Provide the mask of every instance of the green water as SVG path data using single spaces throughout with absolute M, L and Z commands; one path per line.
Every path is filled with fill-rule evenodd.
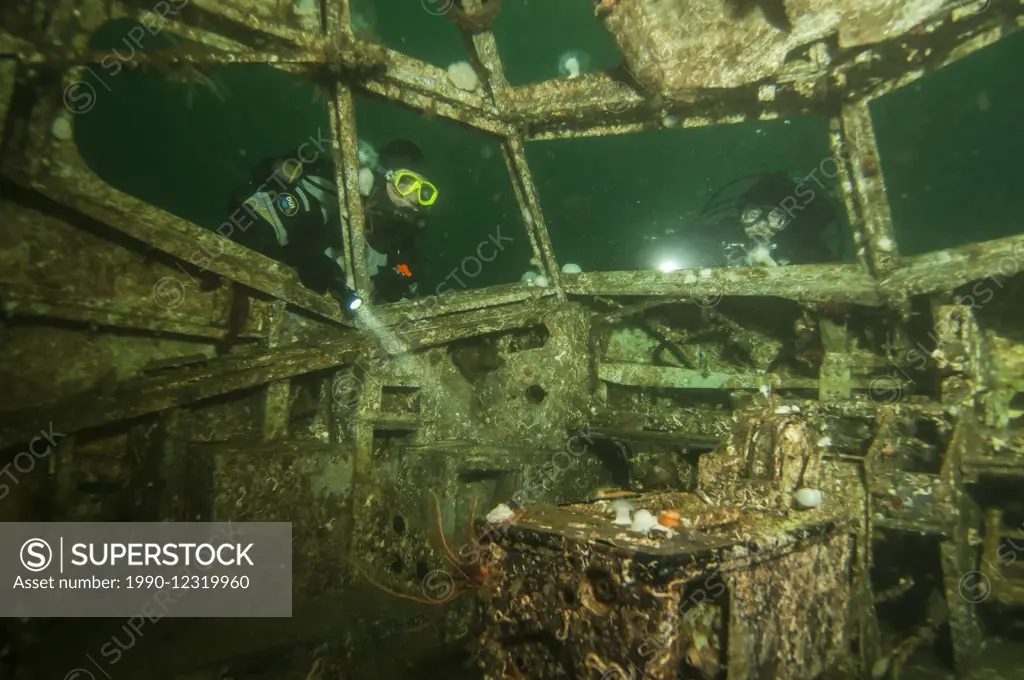
M 806 176 L 829 156 L 825 118 L 811 117 L 686 130 L 675 129 L 621 136 L 530 143 L 527 153 L 559 263 L 574 262 L 586 271 L 656 268 L 668 250 L 679 251 L 678 235 L 685 233 L 710 195 L 735 177 L 778 170 Z M 212 230 L 224 220 L 230 191 L 247 180 L 252 166 L 262 159 L 286 152 L 311 138 L 329 137 L 328 111 L 322 94 L 309 82 L 270 67 L 245 65 L 211 69 L 203 82 L 177 82 L 163 74 L 92 69 L 97 97 L 95 108 L 76 117 L 76 142 L 89 165 L 111 185 Z M 1019 34 L 872 104 L 900 250 L 912 254 L 1019 233 L 1024 204 L 1019 165 L 1024 155 L 1024 71 L 1024 37 Z M 532 253 L 497 140 L 437 118 L 430 118 L 363 94 L 357 102 L 358 135 L 379 148 L 392 139 L 414 140 L 427 155 L 439 194 L 429 228 L 419 239 L 421 292 L 431 292 L 447 277 L 450 289 L 473 288 L 520 280 Z M 586 53 L 590 70 L 615 67 L 622 59 L 588 0 L 505 0 L 494 31 L 509 80 L 515 85 L 557 77 L 559 56 L 572 49 Z M 468 57 L 460 35 L 448 19 L 425 12 L 418 2 L 356 0 L 365 28 L 386 45 L 441 67 Z M 505 248 L 475 276 L 452 275 L 497 232 Z M 133 23 L 119 20 L 105 26 L 91 38 L 94 49 L 127 51 L 124 40 Z M 142 49 L 161 49 L 174 44 L 166 35 L 146 36 Z M 852 257 L 837 245 L 836 258 Z M 716 234 L 699 235 L 713 243 Z

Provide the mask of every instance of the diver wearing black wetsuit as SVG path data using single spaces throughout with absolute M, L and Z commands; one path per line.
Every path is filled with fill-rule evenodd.
M 383 302 L 391 302 L 414 296 L 417 290 L 417 276 L 420 266 L 416 245 L 417 238 L 427 227 L 426 213 L 437 199 L 437 188 L 426 179 L 426 160 L 417 145 L 405 141 L 390 142 L 382 149 L 371 192 L 365 199 L 365 232 L 367 244 L 367 269 L 373 283 L 374 299 Z
M 306 164 L 293 154 L 264 160 L 253 169 L 249 183 L 234 192 L 229 207 L 234 223 L 239 224 L 238 216 L 248 212 L 254 222 L 245 228 L 234 231 L 234 239 L 241 244 L 296 269 L 303 284 L 318 293 L 336 292 L 346 287 L 344 273 L 334 258 L 342 253 L 343 249 L 333 165 L 327 161 L 315 160 Z
M 762 175 L 740 198 L 738 206 L 745 233 L 750 239 L 759 239 L 777 246 L 776 256 L 792 264 L 816 264 L 834 261 L 836 256 L 827 245 L 825 238 L 827 228 L 838 216 L 838 212 L 823 188 L 815 189 L 809 182 L 798 183 L 786 173 L 781 171 Z
M 838 260 L 838 253 L 834 252 L 827 242 L 829 227 L 839 218 L 839 213 L 823 186 L 812 185 L 809 181 L 796 182 L 787 172 L 780 171 L 749 177 L 744 177 L 729 183 L 714 194 L 701 211 L 701 220 L 708 224 L 715 237 L 723 242 L 728 266 L 747 266 L 773 264 L 814 264 Z M 726 189 L 754 179 L 740 195 L 722 198 Z
M 324 160 L 300 161 L 297 153 L 265 160 L 255 167 L 248 184 L 236 190 L 229 205 L 231 221 L 240 227 L 247 221 L 246 212 L 252 219 L 252 223 L 231 232 L 237 242 L 296 269 L 304 286 L 319 293 L 330 292 L 341 301 L 353 298 L 352 285 L 339 260 L 344 251 L 333 165 Z M 415 250 L 415 236 L 427 225 L 420 212 L 436 198 L 436 189 L 414 171 L 424 164 L 421 151 L 410 142 L 391 142 L 379 157 L 400 172 L 389 172 L 385 166 L 375 176 L 374 186 L 366 201 L 367 268 L 373 285 L 375 302 L 391 302 L 412 296 L 416 290 L 413 268 L 418 266 Z

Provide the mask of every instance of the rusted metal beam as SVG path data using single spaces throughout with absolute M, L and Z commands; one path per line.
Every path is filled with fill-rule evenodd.
M 227 357 L 210 360 L 202 370 L 190 365 L 180 370 L 123 384 L 120 390 L 112 394 L 104 390 L 86 393 L 57 403 L 25 410 L 0 412 L 0 449 L 32 437 L 35 430 L 23 424 L 37 422 L 39 413 L 63 413 L 62 428 L 71 432 L 148 414 L 307 373 L 351 363 L 365 347 L 366 339 L 354 335 L 348 338 L 319 343 L 315 346 L 291 345 L 252 357 L 240 358 Z M 443 322 L 409 324 L 394 331 L 402 343 L 403 351 L 450 342 L 454 340 L 542 323 L 556 308 L 544 303 L 483 309 L 464 314 L 446 317 Z
M 796 265 L 784 267 L 684 270 L 667 273 L 655 271 L 607 272 L 587 272 L 565 280 L 564 286 L 568 294 L 588 295 L 669 296 L 688 299 L 698 304 L 709 306 L 722 297 L 731 296 L 749 297 L 756 296 L 780 297 L 805 302 L 827 300 L 873 306 L 883 305 L 883 298 L 876 283 L 858 265 Z
M 260 430 L 264 441 L 283 440 L 288 436 L 291 410 L 291 381 L 290 377 L 270 382 L 264 386 L 260 401 Z M 284 303 L 277 302 L 269 325 L 269 337 L 265 348 L 270 351 L 282 347 L 281 327 L 285 314 Z
M 1020 479 L 1024 478 L 1024 456 L 1010 454 L 992 455 L 990 451 L 983 454 L 977 454 L 965 456 L 960 464 L 967 482 L 977 483 L 981 478 L 986 477 L 994 478 L 1001 477 Z
M 599 379 L 622 385 L 686 389 L 759 390 L 768 385 L 771 389 L 816 389 L 819 385 L 819 379 L 786 377 L 775 374 L 738 374 L 713 372 L 706 375 L 697 370 L 666 366 L 654 366 L 642 364 L 613 362 L 599 364 L 598 371 Z M 872 378 L 848 378 L 847 387 L 865 390 L 871 386 Z
M 223 339 L 228 332 L 228 320 L 232 302 L 230 298 L 213 299 L 206 315 L 199 314 L 196 310 L 186 312 L 162 307 L 151 298 L 78 296 L 74 292 L 31 286 L 22 286 L 0 283 L 0 308 L 7 316 L 65 320 L 87 324 L 91 326 L 131 329 L 217 339 Z M 246 325 L 235 337 L 242 339 L 266 337 L 266 333 L 260 325 Z M 250 305 L 259 303 L 251 300 Z
M 514 283 L 462 291 L 457 295 L 449 293 L 374 307 L 373 316 L 376 324 L 385 326 L 408 325 L 420 320 L 489 307 L 498 307 L 550 295 L 552 291 L 534 288 L 522 283 Z
M 170 409 L 159 414 L 155 434 L 154 453 L 157 458 L 156 465 L 156 476 L 161 482 L 160 486 L 155 490 L 158 521 L 189 521 L 194 519 L 189 512 L 191 505 L 190 498 L 192 489 L 189 484 L 188 465 L 189 414 L 187 409 Z
M 841 156 L 837 161 L 845 200 L 849 207 L 852 202 L 856 207 L 856 218 L 851 224 L 859 259 L 866 264 L 873 275 L 879 278 L 884 277 L 896 265 L 898 254 L 891 213 L 882 172 L 878 147 L 868 102 L 860 102 L 843 106 L 841 117 Z
M 5 166 L 4 174 L 19 184 L 101 222 L 135 239 L 146 246 L 159 249 L 202 271 L 208 271 L 266 293 L 321 316 L 338 321 L 344 320 L 335 300 L 314 293 L 303 286 L 294 272 L 285 266 L 208 230 L 204 229 L 112 188 L 92 173 L 76 153 L 69 152 L 50 158 L 49 171 L 44 175 L 26 176 Z
M 1016 561 L 1019 551 L 1017 541 L 1024 539 L 1024 533 L 1019 529 L 1012 529 L 1004 525 L 1004 509 L 996 507 L 991 507 L 986 511 L 983 550 L 981 558 L 980 572 L 981 578 L 971 583 L 972 588 L 976 587 L 977 596 L 987 595 L 1000 605 L 1019 606 L 1024 604 L 1024 581 L 1008 568 Z M 981 588 L 991 588 L 990 594 Z M 1007 543 L 1012 547 L 1012 551 L 1008 548 Z
M 695 92 L 686 100 L 666 100 L 610 73 L 598 73 L 515 88 L 512 99 L 516 104 L 512 119 L 525 126 L 527 141 L 626 134 L 670 128 L 687 129 L 739 123 L 754 120 L 768 120 L 807 115 L 828 115 L 834 112 L 834 105 L 823 102 L 813 102 L 800 93 L 798 84 L 782 82 L 724 90 Z M 765 87 L 771 94 L 767 100 L 760 97 Z
M 1004 280 L 1024 270 L 1024 235 L 1003 238 L 902 259 L 899 266 L 894 269 L 879 284 L 886 290 L 904 290 L 908 296 L 951 291 L 970 282 L 979 281 L 972 289 L 972 306 L 975 301 L 984 304 L 1003 287 Z
M 264 3 L 248 3 L 217 0 L 190 0 L 190 4 L 208 16 L 221 18 L 250 33 L 247 38 L 254 41 L 263 36 L 271 37 L 299 45 L 305 45 L 320 39 L 318 34 L 311 35 L 301 27 L 294 13 L 290 12 L 292 4 Z
M 1024 271 L 1024 235 L 1009 237 L 917 256 L 900 258 L 881 281 L 876 282 L 858 265 L 802 265 L 772 268 L 683 270 L 667 273 L 652 271 L 620 272 L 589 272 L 565 280 L 568 294 L 590 295 L 670 296 L 704 305 L 722 297 L 772 296 L 807 302 L 827 300 L 879 307 L 899 297 L 950 291 L 974 281 L 978 281 L 970 295 L 972 302 L 986 302 L 1003 287 L 1006 279 Z
M 572 132 L 581 133 L 586 129 L 604 124 L 639 122 L 631 119 L 643 115 L 645 99 L 636 89 L 610 74 L 592 73 L 569 79 L 560 79 L 513 88 L 510 95 L 508 114 L 512 121 L 528 126 L 529 139 L 533 139 L 548 135 L 555 137 L 568 136 Z
M 846 102 L 872 100 L 913 83 L 1017 32 L 1023 27 L 1024 7 L 1016 0 L 966 0 L 953 6 L 930 21 L 923 22 L 911 32 L 865 51 L 855 51 L 835 67 L 835 76 L 846 85 L 842 92 Z
M 375 485 L 372 468 L 373 464 L 375 423 L 381 411 L 383 392 L 383 385 L 375 376 L 368 373 L 361 377 L 361 386 L 352 424 L 354 449 L 352 476 L 352 489 L 350 501 L 351 524 L 353 531 L 347 542 L 350 547 L 361 543 L 359 536 L 369 528 L 370 520 L 368 511 L 364 509 L 374 491 Z
M 850 400 L 852 388 L 865 381 L 857 381 L 853 379 L 846 325 L 823 316 L 819 320 L 819 331 L 825 355 L 819 368 L 818 387 L 819 400 L 824 403 L 831 402 L 845 402 Z
M 495 38 L 491 30 L 473 33 L 463 30 L 463 36 L 468 45 L 477 63 L 483 67 L 485 74 L 484 80 L 491 97 L 491 101 L 499 111 L 507 112 L 508 100 L 511 89 L 506 78 Z M 466 12 L 473 13 L 484 10 L 482 0 L 463 0 L 461 10 Z
M 447 317 L 434 321 L 420 322 L 383 331 L 376 331 L 378 346 L 375 353 L 379 356 L 405 356 L 413 350 L 440 345 L 463 339 L 541 324 L 548 315 L 556 310 L 553 306 L 545 304 L 508 306 L 503 308 L 490 308 Z M 419 386 L 416 380 L 411 381 L 399 371 L 386 377 L 388 384 L 415 387 Z
M 189 455 L 208 457 L 223 456 L 252 456 L 256 458 L 272 458 L 277 456 L 296 455 L 300 456 L 337 453 L 346 450 L 342 444 L 334 443 L 327 443 L 316 440 L 300 440 L 264 441 L 247 441 L 193 442 L 188 445 Z
M 247 51 L 238 52 L 189 46 L 179 46 L 163 50 L 137 53 L 124 65 L 124 69 L 165 71 L 185 66 L 200 68 L 245 64 L 298 65 L 326 65 L 325 55 L 320 51 L 306 49 L 289 52 Z M 81 51 L 70 48 L 59 49 L 44 47 L 38 52 L 30 52 L 19 55 L 23 63 L 61 69 L 87 65 L 105 65 L 110 58 L 110 51 Z
M 944 593 L 948 609 L 954 661 L 958 677 L 968 677 L 980 654 L 982 636 L 976 609 L 980 602 L 974 589 L 978 584 L 977 579 L 969 580 L 976 575 L 977 553 L 970 540 L 970 532 L 981 528 L 973 523 L 972 503 L 965 490 L 961 468 L 964 457 L 979 447 L 978 426 L 972 411 L 963 408 L 959 413 L 941 471 L 946 487 L 946 497 L 936 499 L 950 508 L 951 523 L 946 526 L 951 538 L 940 543 L 940 551 Z
M 61 427 L 70 433 L 114 422 L 138 417 L 293 376 L 348 363 L 356 356 L 361 341 L 354 338 L 312 346 L 290 347 L 247 358 L 223 358 L 211 360 L 204 369 L 188 367 L 170 374 L 123 383 L 117 392 L 99 390 L 78 395 L 54 404 L 16 411 L 0 412 L 0 449 L 30 439 L 36 430 L 26 423 L 38 423 L 42 414 L 62 414 Z
M 829 141 L 833 160 L 836 166 L 836 174 L 841 192 L 849 226 L 856 250 L 856 257 L 866 273 L 871 274 L 872 269 L 865 241 L 862 210 L 852 168 L 849 163 L 849 155 L 847 137 L 842 117 L 835 116 L 830 119 Z
M 598 367 L 598 379 L 622 385 L 685 389 L 743 389 L 758 390 L 764 385 L 770 385 L 774 388 L 813 389 L 818 385 L 814 378 L 792 378 L 784 380 L 780 375 L 773 375 L 711 373 L 704 375 L 701 371 L 674 367 L 624 363 L 601 363 Z
M 237 223 L 226 221 L 219 228 L 226 236 L 204 229 L 115 189 L 98 177 L 84 162 L 71 140 L 61 140 L 50 133 L 54 119 L 64 113 L 59 109 L 60 89 L 54 88 L 40 98 L 32 112 L 22 155 L 9 154 L 3 159 L 2 174 L 16 183 L 96 220 L 139 241 L 146 246 L 159 249 L 203 271 L 209 271 L 291 303 L 313 313 L 338 321 L 344 320 L 335 300 L 314 293 L 303 286 L 295 273 L 281 264 L 237 244 L 229 237 L 252 222 L 247 215 L 240 216 Z M 64 75 L 71 78 L 72 69 Z
M 373 74 L 360 82 L 359 86 L 372 93 L 434 115 L 438 115 L 486 132 L 504 136 L 512 129 L 499 117 L 499 112 L 482 88 L 469 92 L 460 89 L 451 83 L 445 70 L 391 50 L 386 50 L 387 71 L 382 75 Z
M 333 40 L 339 34 L 343 34 L 346 36 L 353 36 L 351 25 L 351 4 L 350 0 L 332 0 L 325 3 L 326 14 L 324 18 L 324 25 L 328 40 Z
M 509 126 L 491 115 L 481 112 L 474 113 L 466 111 L 464 106 L 439 98 L 433 94 L 428 94 L 409 87 L 404 83 L 399 84 L 389 80 L 377 79 L 369 79 L 361 83 L 367 91 L 419 111 L 427 111 L 429 115 L 435 115 L 492 134 L 503 135 L 509 131 Z M 437 88 L 438 78 L 444 72 L 440 72 L 428 80 L 429 87 Z M 458 95 L 453 95 L 449 98 L 455 99 Z
M 595 437 L 645 442 L 666 446 L 677 446 L 687 449 L 711 450 L 718 446 L 724 437 L 709 435 L 639 430 L 619 429 L 607 427 L 591 427 L 586 430 L 587 434 Z
M 333 151 L 337 176 L 335 180 L 338 186 L 338 198 L 344 236 L 346 272 L 352 279 L 356 293 L 367 302 L 371 299 L 371 285 L 366 266 L 366 250 L 365 219 L 362 200 L 359 190 L 358 172 L 360 167 L 358 159 L 358 139 L 356 126 L 355 105 L 351 88 L 339 83 L 336 94 L 331 103 L 332 117 L 332 130 L 338 145 Z
M 546 318 L 557 310 L 556 302 L 552 299 L 542 303 L 511 305 L 481 309 L 463 314 L 417 322 L 408 326 L 391 329 L 407 348 L 413 349 L 442 344 L 455 340 L 535 325 L 543 323 Z
M 561 273 L 555 258 L 539 198 L 526 158 L 523 140 L 519 135 L 510 135 L 503 146 L 507 165 L 511 174 L 516 195 L 521 207 L 537 262 L 544 263 L 548 280 L 560 299 L 565 299 L 565 293 L 562 287 Z

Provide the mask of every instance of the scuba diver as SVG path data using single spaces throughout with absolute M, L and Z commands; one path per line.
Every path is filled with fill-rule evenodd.
M 230 221 L 241 228 L 237 230 L 237 242 L 296 269 L 304 286 L 321 294 L 328 292 L 338 300 L 347 317 L 362 303 L 353 291 L 354 284 L 342 266 L 344 248 L 333 164 L 318 157 L 306 163 L 297 153 L 264 160 L 253 169 L 249 183 L 235 191 L 229 204 Z M 378 186 L 370 192 L 366 204 L 367 267 L 373 287 L 375 300 L 379 302 L 397 301 L 415 292 L 415 282 L 411 268 L 415 261 L 415 235 L 427 225 L 418 212 L 436 200 L 437 190 L 415 170 L 425 165 L 422 153 L 412 142 L 398 141 L 388 145 L 381 154 Z M 238 221 L 244 210 L 255 222 L 244 227 Z
M 719 189 L 702 208 L 699 219 L 712 221 L 716 227 L 716 235 L 722 237 L 727 266 L 776 266 L 788 264 L 817 264 L 839 259 L 827 242 L 829 228 L 839 216 L 838 210 L 821 185 L 816 189 L 804 181 L 797 182 L 784 171 L 740 178 Z M 720 198 L 728 188 L 751 179 L 755 180 L 739 196 Z
M 364 203 L 367 272 L 373 284 L 374 300 L 382 302 L 398 301 L 415 295 L 418 287 L 417 274 L 419 264 L 416 252 L 416 239 L 429 226 L 425 215 L 438 198 L 438 190 L 426 177 L 428 167 L 422 151 L 410 141 L 392 141 L 380 151 L 376 168 L 372 170 L 372 181 L 364 182 L 365 172 L 361 170 L 360 189 L 365 196 Z
M 249 182 L 233 192 L 228 208 L 230 221 L 240 228 L 230 232 L 238 243 L 296 269 L 303 285 L 320 294 L 328 292 L 339 301 L 346 315 L 358 307 L 357 298 L 337 258 L 344 250 L 338 212 L 338 201 L 333 164 L 317 157 L 306 163 L 299 159 L 300 153 L 296 153 L 265 159 L 252 169 Z M 254 222 L 245 226 L 243 220 L 246 212 Z

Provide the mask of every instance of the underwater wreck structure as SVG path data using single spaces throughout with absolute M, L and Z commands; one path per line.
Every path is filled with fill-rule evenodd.
M 1024 476 L 1022 320 L 1004 314 L 1023 287 L 1024 235 L 910 257 L 900 256 L 868 103 L 1020 30 L 1024 7 L 1018 0 L 779 0 L 738 16 L 725 0 L 617 0 L 598 7 L 623 56 L 628 77 L 608 71 L 515 88 L 507 83 L 490 26 L 500 0 L 423 2 L 459 23 L 481 84 L 472 92 L 454 87 L 444 70 L 355 37 L 348 0 L 327 0 L 309 11 L 275 0 L 193 0 L 187 3 L 72 0 L 29 3 L 0 29 L 0 303 L 2 310 L 0 445 L 7 465 L 41 432 L 62 435 L 30 471 L 18 468 L 0 512 L 4 520 L 291 521 L 295 555 L 293 620 L 220 621 L 165 620 L 117 670 L 121 677 L 219 677 L 220 670 L 266 651 L 287 649 L 299 677 L 358 677 L 359 654 L 374 657 L 372 674 L 395 677 L 387 644 L 423 655 L 471 637 L 483 678 L 811 678 L 842 669 L 857 677 L 895 677 L 913 649 L 948 633 L 956 674 L 965 678 L 983 664 L 981 618 L 987 609 L 1024 605 L 1024 582 L 1005 555 L 1022 535 L 1020 509 L 990 500 Z M 91 92 L 75 87 L 104 56 L 87 50 L 88 33 L 117 18 L 132 18 L 190 41 L 171 50 L 138 52 L 126 68 L 198 73 L 221 64 L 263 63 L 328 82 L 346 259 L 360 296 L 369 299 L 354 93 L 366 92 L 471 128 L 500 142 L 534 256 L 549 286 L 513 284 L 367 307 L 369 315 L 349 323 L 332 300 L 305 289 L 291 269 L 109 186 L 85 164 L 74 144 L 75 110 Z M 804 114 L 825 115 L 857 256 L 853 263 L 700 270 L 562 273 L 524 148 L 533 141 L 769 120 Z M 8 625 L 28 677 L 55 677 L 113 632 L 93 623 L 32 621 Z M 625 492 L 635 511 L 675 511 L 651 533 L 613 524 L 609 487 Z M 778 368 L 794 336 L 813 339 L 811 374 Z M 895 631 L 878 613 L 891 602 L 912 613 L 911 623 Z M 773 334 L 754 306 L 797 331 Z M 379 591 L 385 589 L 445 605 L 429 608 Z M 483 514 L 503 502 L 511 512 L 489 524 Z M 896 543 L 914 557 L 879 560 Z M 63 641 L 61 654 L 41 651 L 52 635 Z M 793 504 L 804 491 L 817 492 L 804 509 Z M 448 536 L 445 554 L 435 547 L 438 528 Z

